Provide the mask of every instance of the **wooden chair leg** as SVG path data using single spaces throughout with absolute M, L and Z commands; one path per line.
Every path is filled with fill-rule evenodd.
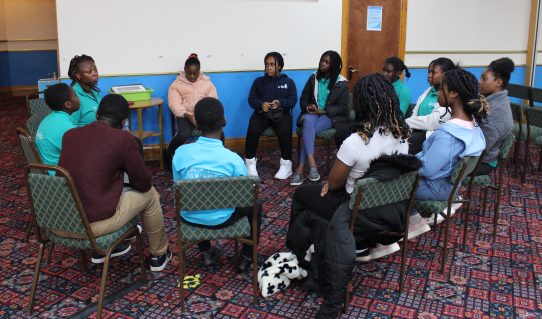
M 143 282 L 146 286 L 148 284 L 148 280 L 146 271 L 145 262 L 145 257 L 143 251 L 143 241 L 141 235 L 138 230 L 137 232 L 136 230 L 136 241 L 137 249 L 140 261 Z
M 27 308 L 27 313 L 31 313 L 32 311 L 34 298 L 38 282 L 39 282 L 39 277 L 41 265 L 41 261 L 42 261 L 45 245 L 44 243 L 40 243 L 38 249 L 38 253 L 36 259 L 35 269 L 30 293 L 29 300 Z
M 406 263 L 407 262 L 408 246 L 408 240 L 407 238 L 403 238 L 403 248 L 401 264 L 400 272 L 399 285 L 399 291 L 403 293 L 404 288 L 404 284 L 405 280 L 404 276 Z
M 499 170 L 499 174 L 498 181 L 496 187 L 496 198 L 494 215 L 493 228 L 493 237 L 496 238 L 496 232 L 498 224 L 500 207 L 500 203 L 502 194 L 502 188 L 504 171 L 504 167 L 500 167 Z
M 465 252 L 467 249 L 466 241 L 467 241 L 469 219 L 470 215 L 471 202 L 470 197 L 470 195 L 467 204 L 467 206 L 465 212 L 464 226 L 463 233 L 463 248 Z
M 180 239 L 180 237 L 178 237 L 178 262 L 179 282 L 180 280 L 179 287 L 179 295 L 181 307 L 181 312 L 185 312 L 184 288 L 185 267 L 185 263 L 183 243 Z
M 49 253 L 47 259 L 47 263 L 49 264 L 51 260 L 51 258 L 54 252 L 55 247 L 55 243 L 51 243 L 50 247 L 49 248 Z
M 80 249 L 79 251 L 80 255 L 80 259 L 82 268 L 84 272 L 88 272 L 87 262 L 86 257 L 85 251 L 84 249 Z
M 447 248 L 449 232 L 450 224 L 451 223 L 450 212 L 451 207 L 449 206 L 447 210 L 446 222 L 444 238 L 444 243 L 442 249 L 442 258 L 441 263 L 440 272 L 444 272 L 446 260 L 447 258 Z
M 527 170 L 528 170 L 530 165 L 529 154 L 529 143 L 525 143 L 525 155 L 523 169 L 521 177 L 521 182 L 524 183 L 526 179 Z
M 103 266 L 101 282 L 100 286 L 100 290 L 98 299 L 97 308 L 96 319 L 100 319 L 102 314 L 104 304 L 104 299 L 106 291 L 107 280 L 108 278 L 109 266 L 112 252 L 115 247 L 113 246 L 107 250 L 104 263 Z
M 33 231 L 35 227 L 35 220 L 33 216 L 32 216 L 28 223 L 26 230 L 26 234 L 24 242 L 27 243 L 32 235 Z
M 258 300 L 259 291 L 258 286 L 258 281 L 257 272 L 258 274 L 257 259 L 258 255 L 257 254 L 257 243 L 253 241 L 252 252 L 253 272 L 253 279 L 252 277 L 253 285 L 253 304 L 257 306 Z
M 484 194 L 482 210 L 482 214 L 486 214 L 485 213 L 487 207 L 487 203 L 488 193 L 489 186 L 484 189 Z
M 239 257 L 239 243 L 237 239 L 235 240 L 234 241 L 234 245 L 235 259 L 235 263 L 238 268 L 240 260 Z
M 348 309 L 350 300 L 350 292 L 352 291 L 352 287 L 350 281 L 347 285 L 345 293 L 345 299 L 343 309 L 343 313 L 346 314 L 348 313 Z

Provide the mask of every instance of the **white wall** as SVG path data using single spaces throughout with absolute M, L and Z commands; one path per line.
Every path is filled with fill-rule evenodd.
M 530 5 L 531 0 L 409 0 L 408 5 L 406 43 L 406 64 L 410 67 L 426 67 L 431 60 L 440 56 L 447 56 L 465 66 L 483 66 L 495 59 L 504 56 L 512 58 L 516 64 L 524 65 L 526 53 L 516 51 L 526 51 L 529 25 Z M 500 51 L 495 53 L 466 54 L 456 51 Z M 434 53 L 427 53 L 427 51 L 438 51 Z M 426 51 L 419 54 L 415 51 Z
M 159 1 L 107 0 L 94 0 L 90 6 L 87 0 L 57 0 L 57 10 L 60 68 L 62 76 L 66 76 L 69 62 L 74 55 L 84 53 L 90 55 L 96 60 L 101 74 L 135 74 L 176 72 L 182 68 L 185 60 L 191 52 L 198 52 L 204 71 L 262 70 L 264 53 L 276 50 L 284 55 L 286 69 L 296 69 L 315 68 L 322 52 L 329 49 L 340 51 L 342 0 L 163 0 Z

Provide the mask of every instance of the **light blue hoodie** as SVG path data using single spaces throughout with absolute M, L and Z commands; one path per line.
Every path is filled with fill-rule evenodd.
M 422 151 L 416 155 L 422 161 L 423 165 L 421 172 L 422 178 L 419 189 L 416 194 L 417 199 L 445 200 L 448 196 L 449 192 L 452 187 L 450 180 L 451 173 L 458 160 L 466 156 L 479 156 L 485 148 L 486 142 L 482 131 L 477 125 L 472 128 L 467 128 L 455 123 L 449 121 L 438 127 L 435 131 L 423 144 Z

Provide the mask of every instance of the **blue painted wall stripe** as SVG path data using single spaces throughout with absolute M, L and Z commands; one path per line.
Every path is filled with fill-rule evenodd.
M 39 78 L 53 77 L 52 76 L 53 71 L 58 73 L 57 50 L 48 50 L 46 51 L 16 51 L 0 52 L 0 86 L 36 85 Z

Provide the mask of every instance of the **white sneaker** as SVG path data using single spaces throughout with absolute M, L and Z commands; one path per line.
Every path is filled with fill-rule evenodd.
M 429 225 L 425 219 L 418 213 L 415 214 L 409 217 L 409 228 L 408 239 L 411 239 L 431 230 L 431 229 Z
M 462 205 L 462 203 L 453 203 L 451 206 L 450 216 L 451 218 Z M 442 214 L 439 214 L 438 213 L 437 220 L 437 224 L 439 224 L 446 219 L 441 215 L 444 214 L 445 216 L 447 213 L 447 206 L 442 212 Z M 433 224 L 434 226 L 434 215 L 433 213 L 430 217 L 426 218 L 427 223 L 432 226 Z M 462 198 L 460 197 L 459 197 L 460 199 Z
M 434 220 L 434 215 L 436 214 L 433 214 L 429 217 L 425 218 L 426 221 L 428 225 L 432 226 L 435 225 Z M 439 213 L 437 216 L 437 220 L 436 224 L 439 224 L 445 220 L 443 216 Z
M 248 157 L 245 161 L 245 162 L 249 176 L 253 176 L 258 177 L 258 173 L 256 168 L 257 158 L 254 158 L 248 159 Z
M 292 161 L 290 160 L 285 160 L 281 158 L 280 161 L 280 167 L 278 171 L 275 175 L 274 178 L 282 180 L 289 178 L 292 174 Z
M 388 255 L 400 250 L 400 246 L 397 242 L 390 245 L 387 245 L 377 244 L 376 247 L 371 249 L 370 253 L 371 259 L 376 259 L 381 258 Z

